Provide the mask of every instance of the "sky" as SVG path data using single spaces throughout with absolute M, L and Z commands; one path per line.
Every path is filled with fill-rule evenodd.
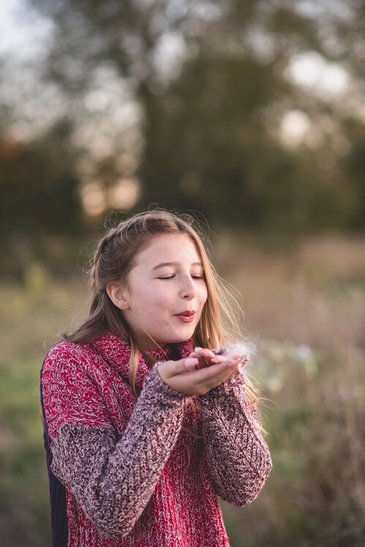
M 42 55 L 45 51 L 44 44 L 52 30 L 52 23 L 46 19 L 31 11 L 26 5 L 26 0 L 1 0 L 0 5 L 0 55 L 10 56 L 15 59 L 26 60 Z M 342 92 L 347 84 L 347 75 L 343 68 L 336 65 L 329 65 L 317 54 L 309 52 L 306 56 L 301 54 L 300 58 L 294 60 L 290 68 L 290 76 L 300 85 L 313 87 L 317 86 L 320 91 L 335 92 Z M 170 46 L 167 50 L 171 50 Z
M 1 0 L 0 5 L 0 55 L 12 56 L 15 59 L 25 60 L 41 54 L 44 49 L 44 42 L 51 31 L 52 25 L 49 21 L 32 12 L 27 8 L 25 0 Z

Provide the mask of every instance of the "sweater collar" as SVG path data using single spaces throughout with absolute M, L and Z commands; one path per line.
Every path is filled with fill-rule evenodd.
M 131 348 L 129 344 L 123 340 L 118 335 L 111 333 L 106 333 L 91 343 L 96 349 L 118 372 L 122 376 L 128 380 L 129 375 L 129 363 L 131 352 Z M 137 388 L 141 388 L 144 380 L 150 371 L 149 365 L 154 362 L 180 359 L 188 357 L 193 350 L 193 344 L 191 340 L 185 342 L 174 344 L 169 344 L 162 348 L 146 352 L 151 358 L 151 363 L 146 363 L 143 353 L 139 353 L 138 366 L 135 380 Z

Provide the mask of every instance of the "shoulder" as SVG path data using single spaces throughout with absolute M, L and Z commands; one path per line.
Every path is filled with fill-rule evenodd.
M 44 379 L 45 376 L 52 375 L 63 376 L 64 374 L 68 374 L 72 371 L 84 372 L 86 369 L 90 369 L 93 353 L 88 344 L 77 344 L 66 340 L 62 340 L 54 345 L 48 352 L 43 362 L 41 374 Z
M 89 382 L 104 383 L 110 374 L 111 368 L 105 364 L 111 362 L 113 369 L 117 369 L 122 376 L 128 377 L 129 371 L 129 361 L 130 353 L 126 349 L 126 344 L 117 337 L 110 334 L 106 334 L 88 343 L 81 344 L 63 340 L 55 344 L 48 352 L 43 362 L 41 373 L 41 378 L 43 383 L 50 380 L 56 383 L 64 383 L 69 384 L 73 382 L 82 383 Z
M 81 361 L 87 358 L 88 354 L 90 354 L 90 350 L 89 345 L 85 344 L 77 344 L 66 340 L 62 340 L 54 345 L 48 352 L 44 360 L 45 365 L 55 361 L 59 361 L 72 359 L 77 361 Z
M 95 373 L 97 369 L 96 362 L 97 357 L 89 345 L 77 344 L 66 341 L 61 341 L 50 349 L 44 361 L 41 372 L 40 390 L 43 409 L 50 437 L 54 437 L 63 423 L 89 425 L 112 429 L 109 413 L 105 404 L 103 386 L 96 381 Z

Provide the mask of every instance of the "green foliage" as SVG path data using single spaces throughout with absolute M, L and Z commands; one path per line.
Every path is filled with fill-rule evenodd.
M 43 446 L 43 437 L 39 397 L 39 376 L 41 364 L 47 348 L 56 340 L 58 331 L 68 327 L 75 306 L 82 310 L 82 298 L 79 287 L 58 285 L 48 278 L 45 271 L 36 264 L 28 276 L 26 287 L 15 284 L 0 284 L 0 339 L 2 351 L 0 361 L 0 532 L 2 545 L 19 545 L 26 547 L 45 547 L 50 545 L 48 483 Z
M 293 203 L 292 195 L 294 186 L 295 166 L 292 156 L 279 147 L 267 133 L 266 128 L 265 110 L 270 102 L 276 100 L 272 92 L 275 87 L 274 76 L 269 66 L 245 55 L 230 58 L 225 55 L 217 55 L 212 57 L 202 56 L 187 63 L 179 78 L 164 95 L 149 98 L 147 105 L 147 137 L 144 162 L 140 175 L 145 184 L 143 198 L 146 203 L 155 201 L 167 205 L 177 203 L 184 208 L 201 210 L 209 220 L 258 228 L 265 219 L 270 217 L 272 211 L 279 214 L 288 202 Z M 166 185 L 166 179 L 175 181 L 174 185 Z M 161 165 L 165 175 L 161 177 Z
M 269 425 L 268 441 L 273 455 L 274 471 L 259 499 L 244 511 L 240 512 L 224 504 L 224 511 L 232 528 L 232 546 L 260 547 L 269 544 L 277 547 L 296 545 L 303 547 L 322 545 L 336 547 L 361 546 L 364 532 L 364 502 L 362 494 L 365 479 L 364 468 L 364 456 L 361 449 L 365 433 L 363 426 L 364 398 L 364 385 L 363 361 L 345 361 L 337 356 L 323 353 L 318 356 L 318 373 L 308 377 L 293 359 L 293 354 L 284 350 L 280 361 L 269 356 L 270 364 L 286 371 L 284 384 L 276 393 L 268 391 L 267 421 Z M 281 347 L 277 342 L 270 348 L 276 350 Z M 346 367 L 346 378 L 343 371 Z
M 4 138 L 0 140 L 0 224 L 2 236 L 17 233 L 37 234 L 47 232 L 56 232 L 66 233 L 80 228 L 81 208 L 77 192 L 78 179 L 76 175 L 75 167 L 76 153 L 71 150 L 70 141 L 72 130 L 70 123 L 66 120 L 62 120 L 44 134 L 28 144 L 17 142 Z
M 348 118 L 345 124 L 345 135 L 352 144 L 350 151 L 343 162 L 342 166 L 344 178 L 348 190 L 341 195 L 348 201 L 348 205 L 347 209 L 350 213 L 346 222 L 351 230 L 357 231 L 364 226 L 365 210 L 365 187 L 363 174 L 365 169 L 365 128 L 363 123 L 353 118 Z
M 355 0 L 347 3 L 321 1 L 314 4 L 258 1 L 199 2 L 170 0 L 146 2 L 104 0 L 100 2 L 29 0 L 29 4 L 55 22 L 54 40 L 49 49 L 48 76 L 75 105 L 94 89 L 97 71 L 111 66 L 122 84 L 129 83 L 141 109 L 143 120 L 140 129 L 144 145 L 139 152 L 140 166 L 138 173 L 143 189 L 138 208 L 154 203 L 168 207 L 199 210 L 212 222 L 269 233 L 296 234 L 337 229 L 342 230 L 362 231 L 365 226 L 362 161 L 364 124 L 358 113 L 358 98 L 362 92 L 361 68 L 358 60 L 364 45 L 364 12 Z M 345 68 L 354 87 L 353 100 L 344 105 L 341 99 L 313 89 L 296 85 L 289 75 L 292 61 L 301 55 L 317 53 L 323 61 L 336 62 Z M 286 112 L 297 110 L 307 115 L 317 139 L 310 138 L 297 147 L 284 145 L 280 137 L 280 124 Z M 182 50 L 170 67 L 164 65 L 169 57 L 169 40 L 177 39 Z M 100 174 L 99 183 L 108 188 L 111 182 L 97 169 Z M 354 119 L 359 131 L 349 130 L 350 119 Z

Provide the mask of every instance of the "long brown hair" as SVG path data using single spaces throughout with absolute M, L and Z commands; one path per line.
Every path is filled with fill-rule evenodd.
M 121 282 L 127 284 L 129 273 L 135 264 L 138 253 L 155 237 L 168 234 L 186 234 L 193 240 L 201 259 L 208 296 L 199 323 L 193 336 L 193 345 L 214 349 L 238 338 L 239 332 L 237 311 L 239 307 L 235 300 L 223 284 L 215 270 L 210 260 L 203 242 L 203 236 L 195 225 L 194 219 L 190 215 L 179 216 L 167 211 L 158 209 L 137 214 L 109 229 L 99 242 L 93 257 L 89 273 L 92 295 L 89 314 L 85 321 L 70 335 L 64 335 L 67 340 L 80 344 L 88 343 L 108 331 L 117 334 L 131 346 L 130 372 L 130 380 L 133 387 L 138 363 L 138 347 L 134 336 L 120 309 L 113 304 L 106 291 L 108 284 L 114 282 Z M 247 386 L 248 397 L 257 403 L 255 391 L 248 381 Z

